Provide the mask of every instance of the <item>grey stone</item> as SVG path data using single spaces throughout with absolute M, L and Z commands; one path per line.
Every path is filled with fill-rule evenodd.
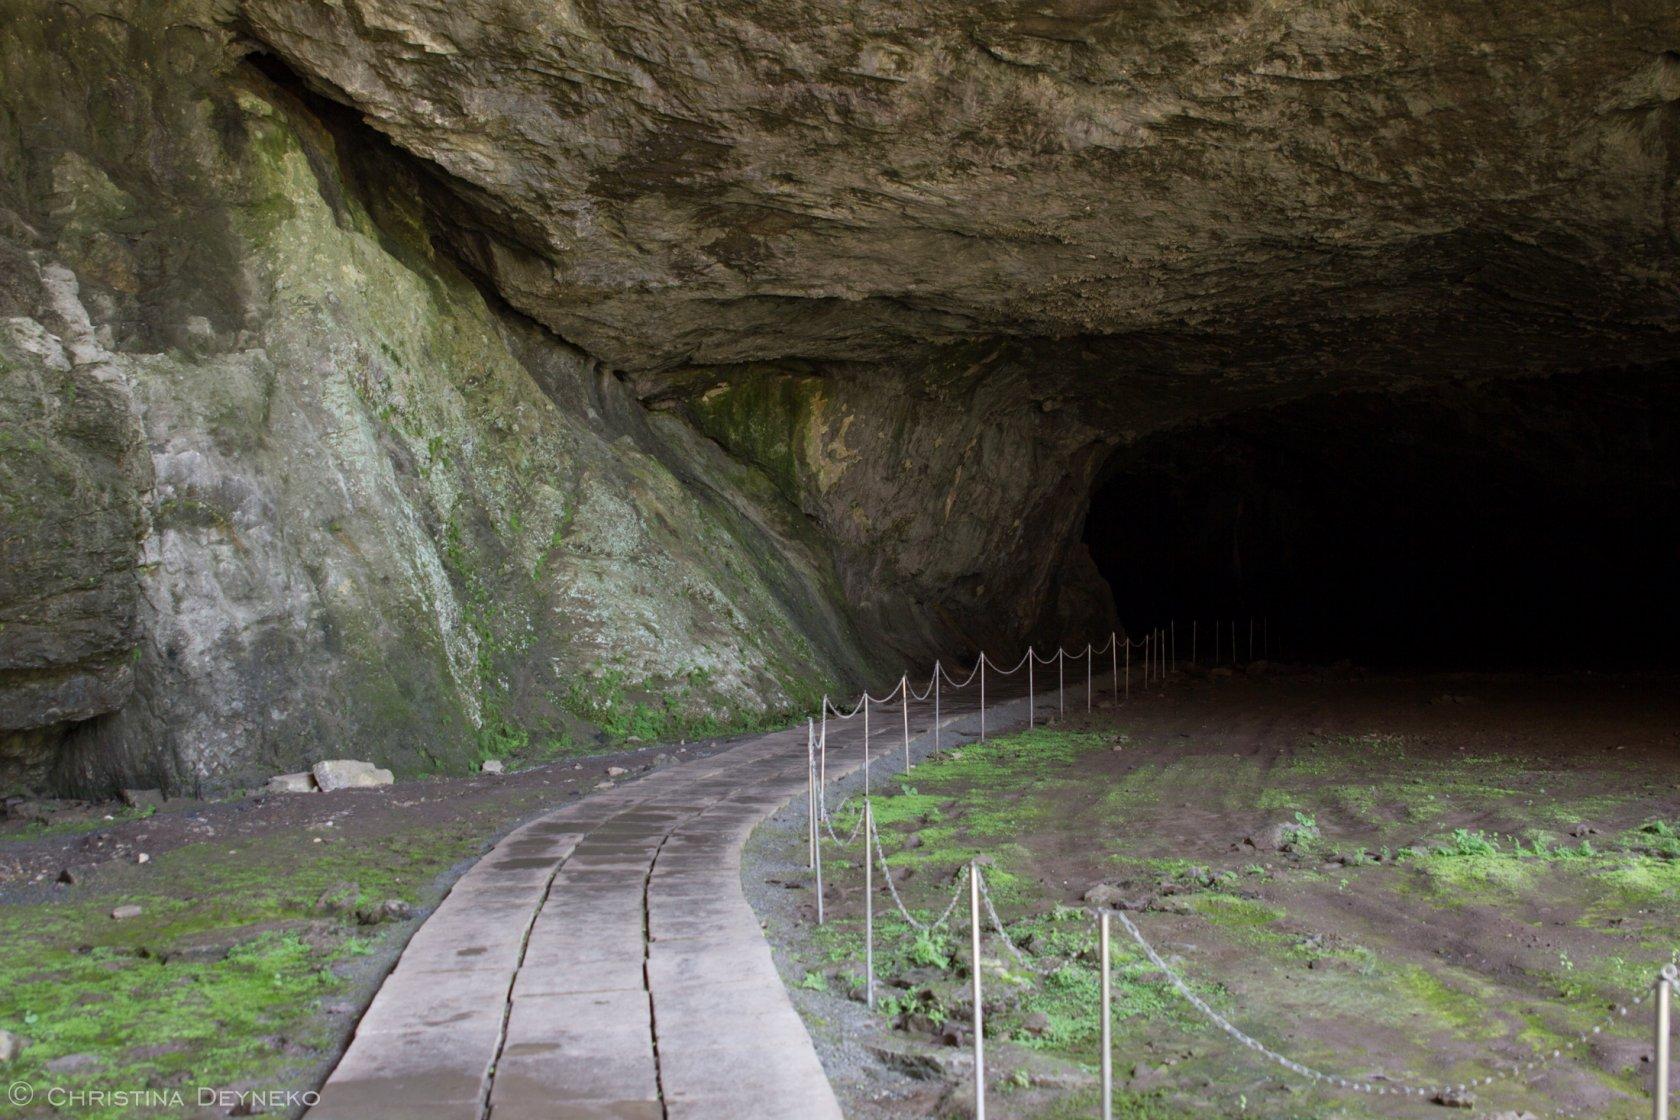
M 0 1064 L 8 1064 L 13 1062 L 22 1054 L 29 1044 L 29 1040 L 22 1036 L 6 1030 L 0 1030 Z
M 116 907 L 110 913 L 110 918 L 118 920 L 127 920 L 142 916 L 143 908 L 136 904 L 125 904 Z
M 359 924 L 374 925 L 395 921 L 405 921 L 412 917 L 412 908 L 407 902 L 397 899 L 387 899 L 376 905 L 358 909 L 356 913 Z
M 269 778 L 264 789 L 269 792 L 290 793 L 306 793 L 316 791 L 314 774 L 307 772 L 302 772 L 278 775 Z
M 486 774 L 497 775 L 504 773 L 505 766 L 502 761 L 494 759 L 484 760 L 481 766 L 481 772 Z
M 342 759 L 320 761 L 313 766 L 311 772 L 318 787 L 325 793 L 350 788 L 368 788 L 393 784 L 392 772 L 363 761 Z

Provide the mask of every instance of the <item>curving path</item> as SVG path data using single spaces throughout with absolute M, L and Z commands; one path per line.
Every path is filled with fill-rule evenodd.
M 511 833 L 459 881 L 413 938 L 362 1019 L 348 1050 L 324 1086 L 310 1120 L 684 1120 L 688 1118 L 820 1120 L 842 1115 L 813 1047 L 776 971 L 768 945 L 740 887 L 741 846 L 758 823 L 807 789 L 804 727 L 754 738 L 715 756 L 668 768 L 564 807 Z M 831 783 L 861 767 L 862 721 L 830 721 L 827 775 Z M 872 754 L 884 771 L 903 765 L 902 710 L 891 704 L 878 712 Z M 1025 703 L 988 701 L 987 730 L 1026 723 Z M 977 726 L 971 701 L 959 707 L 952 697 L 939 721 L 954 737 Z M 931 704 L 912 704 L 909 724 L 918 741 L 933 725 Z

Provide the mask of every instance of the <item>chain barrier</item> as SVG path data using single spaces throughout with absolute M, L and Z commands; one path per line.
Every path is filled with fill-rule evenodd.
M 954 689 L 962 689 L 968 687 L 981 672 L 981 664 L 984 659 L 984 654 L 981 659 L 977 659 L 975 666 L 967 677 L 960 683 L 947 671 L 940 665 L 936 663 L 936 673 L 942 674 L 947 684 Z
M 970 870 L 965 865 L 956 878 L 952 899 L 938 918 L 930 923 L 924 923 L 914 917 L 903 901 L 898 891 L 878 835 L 871 821 L 871 846 L 895 907 L 906 922 L 919 933 L 928 934 L 944 925 L 952 915 L 960 898 Z
M 1029 958 L 1015 943 L 1013 938 L 1007 931 L 998 913 L 991 897 L 989 885 L 982 877 L 980 894 L 984 909 L 994 929 L 1017 962 L 1034 974 L 1046 977 L 1062 969 L 1066 962 L 1059 962 L 1049 965 L 1041 965 Z
M 855 842 L 863 827 L 866 818 L 861 812 L 858 821 L 847 838 L 842 840 L 833 828 L 832 818 L 824 805 L 821 814 L 821 821 L 830 838 L 837 844 L 843 847 L 848 847 Z M 839 815 L 851 799 L 849 795 L 835 807 L 834 816 Z

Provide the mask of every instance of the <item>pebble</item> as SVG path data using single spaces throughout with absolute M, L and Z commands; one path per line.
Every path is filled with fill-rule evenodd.
M 624 767 L 616 766 L 610 766 L 605 770 L 608 777 L 618 777 L 629 773 Z
M 141 916 L 144 908 L 135 904 L 126 904 L 114 908 L 110 913 L 111 918 L 117 920 L 126 920 Z

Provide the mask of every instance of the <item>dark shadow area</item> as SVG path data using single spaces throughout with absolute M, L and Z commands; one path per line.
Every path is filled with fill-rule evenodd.
M 1680 368 L 1615 371 L 1384 393 L 1324 395 L 1152 436 L 1116 453 L 1094 491 L 1085 537 L 1119 607 L 1121 621 L 1133 630 L 1178 619 L 1178 656 L 1189 657 L 1187 621 L 1199 617 L 1198 653 L 1211 654 L 1210 619 L 1238 619 L 1238 650 L 1247 656 L 1247 619 L 1270 619 L 1271 641 L 1286 657 L 1428 667 L 1673 665 L 1680 638 Z

